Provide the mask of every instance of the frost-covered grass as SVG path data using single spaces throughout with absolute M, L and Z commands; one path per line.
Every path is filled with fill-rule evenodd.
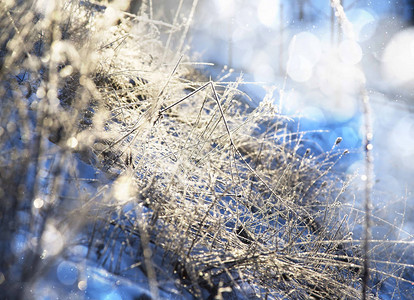
M 0 134 L 0 215 L 0 289 L 5 298 L 43 298 L 51 293 L 57 297 L 70 293 L 73 297 L 104 298 L 104 278 L 113 280 L 113 286 L 125 286 L 124 292 L 116 295 L 125 298 L 220 298 L 358 299 L 361 295 L 364 258 L 360 225 L 364 218 L 357 191 L 347 190 L 352 179 L 338 172 L 334 167 L 349 150 L 338 150 L 339 136 L 329 151 L 321 154 L 314 149 L 304 147 L 308 133 L 291 130 L 292 120 L 280 114 L 269 95 L 256 107 L 250 107 L 249 96 L 237 89 L 243 79 L 228 83 L 211 81 L 196 68 L 190 57 L 181 53 L 197 0 L 185 11 L 178 2 L 177 13 L 170 22 L 152 20 L 152 1 L 144 1 L 138 16 L 122 12 L 128 2 L 116 1 L 109 6 L 74 0 L 56 2 L 54 6 L 37 6 L 30 1 L 9 1 L 1 3 L 0 68 L 1 121 Z M 412 236 L 402 239 L 403 228 L 396 224 L 384 224 L 390 229 L 390 237 L 371 240 L 369 293 L 400 298 L 412 288 L 412 266 L 404 257 L 412 247 Z M 56 287 L 52 292 L 48 282 L 65 287 Z

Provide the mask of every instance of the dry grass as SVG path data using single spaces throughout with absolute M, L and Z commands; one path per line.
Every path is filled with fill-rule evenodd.
M 359 299 L 363 261 L 360 248 L 361 240 L 352 236 L 364 214 L 350 201 L 353 193 L 345 193 L 350 179 L 334 172 L 335 165 L 346 152 L 336 150 L 339 138 L 331 150 L 318 156 L 302 147 L 306 133 L 288 131 L 289 119 L 278 114 L 271 100 L 264 100 L 255 110 L 247 109 L 248 96 L 237 89 L 239 82 L 228 84 L 208 81 L 196 71 L 189 58 L 165 47 L 159 36 L 168 37 L 169 43 L 181 45 L 190 24 L 177 18 L 170 24 L 149 19 L 144 9 L 139 17 L 80 1 L 62 2 L 45 15 L 35 15 L 29 1 L 21 4 L 10 1 L 1 4 L 1 76 L 0 179 L 1 208 L 0 287 L 10 298 L 27 297 L 30 288 L 65 251 L 74 239 L 88 246 L 88 256 L 116 274 L 131 274 L 137 268 L 146 274 L 148 282 L 144 284 L 154 298 L 160 297 L 168 281 L 198 298 L 222 298 Z M 404 286 L 412 271 L 412 266 L 396 260 L 384 249 L 412 247 L 411 236 L 408 241 L 371 241 L 379 247 L 372 250 L 371 293 L 379 292 L 381 283 L 388 284 L 390 278 Z M 105 174 L 106 179 L 95 180 L 95 191 L 84 191 L 75 165 L 84 162 Z M 374 257 L 378 249 L 388 254 L 379 259 Z M 397 283 L 394 290 L 396 298 L 400 290 Z M 125 256 L 132 263 L 123 266 Z

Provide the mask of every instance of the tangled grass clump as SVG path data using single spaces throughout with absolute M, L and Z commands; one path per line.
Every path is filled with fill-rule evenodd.
M 29 297 L 41 277 L 62 257 L 67 257 L 71 246 L 80 244 L 88 247 L 86 257 L 116 274 L 139 280 L 138 272 L 145 274 L 147 282 L 140 283 L 154 299 L 170 294 L 188 297 L 217 299 L 224 298 L 356 299 L 360 296 L 362 261 L 359 240 L 353 239 L 352 232 L 360 217 L 355 208 L 344 205 L 349 179 L 332 171 L 345 152 L 337 149 L 338 139 L 330 152 L 315 155 L 312 149 L 304 150 L 302 140 L 306 133 L 288 131 L 289 118 L 279 114 L 269 98 L 253 109 L 248 109 L 248 96 L 238 89 L 241 80 L 229 84 L 207 80 L 196 71 L 189 58 L 165 47 L 160 37 L 167 36 L 171 43 L 182 41 L 190 23 L 176 19 L 170 24 L 149 19 L 143 8 L 139 17 L 112 8 L 83 1 L 59 1 L 51 11 L 34 13 L 32 3 L 9 1 L 1 4 L 1 49 L 0 74 L 1 80 L 0 181 L 1 207 L 0 288 L 10 298 Z M 102 177 L 81 178 L 77 166 L 90 165 Z M 384 275 L 379 269 L 376 275 L 405 281 L 391 269 Z M 395 268 L 413 268 L 408 265 L 394 263 Z

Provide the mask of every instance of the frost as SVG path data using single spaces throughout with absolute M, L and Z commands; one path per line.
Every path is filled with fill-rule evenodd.
M 328 299 L 337 297 L 359 299 L 363 286 L 378 297 L 400 297 L 412 287 L 412 202 L 413 121 L 408 100 L 410 95 L 412 38 L 409 29 L 396 34 L 379 18 L 377 5 L 366 6 L 364 1 L 312 1 L 179 1 L 143 1 L 138 15 L 130 14 L 129 1 L 113 1 L 107 6 L 76 0 L 55 2 L 47 8 L 42 0 L 26 6 L 25 1 L 2 1 L 0 48 L 0 139 L 1 259 L 0 286 L 8 298 L 134 299 L 255 298 Z M 369 252 L 371 281 L 361 281 L 361 270 Z M 367 215 L 371 217 L 372 238 L 363 230 Z M 360 158 L 374 156 L 374 170 Z M 192 51 L 187 53 L 187 41 L 192 41 Z M 396 54 L 411 59 L 405 63 Z M 393 37 L 382 55 L 382 47 Z M 368 118 L 373 117 L 372 129 Z

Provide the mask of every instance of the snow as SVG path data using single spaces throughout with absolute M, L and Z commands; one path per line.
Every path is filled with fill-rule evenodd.
M 24 296 L 33 299 L 89 299 L 93 300 L 126 299 L 152 299 L 147 276 L 129 253 L 136 252 L 140 247 L 140 239 L 135 237 L 134 244 L 126 245 L 124 234 L 119 234 L 111 243 L 112 250 L 108 251 L 98 248 L 91 249 L 87 245 L 88 236 L 82 231 L 77 235 L 69 238 L 64 232 L 52 223 L 48 223 L 43 235 L 41 251 L 43 261 L 58 254 L 57 260 L 48 268 L 48 272 L 28 287 Z M 67 178 L 68 182 L 76 182 L 76 189 L 69 185 L 63 194 L 66 198 L 76 199 L 87 193 L 92 194 L 99 194 L 97 188 L 106 182 L 115 185 L 115 190 L 125 188 L 124 182 L 120 183 L 123 187 L 118 187 L 107 176 L 90 165 L 83 162 L 77 154 L 72 154 L 72 165 L 77 169 L 72 171 L 78 178 Z M 189 292 L 183 289 L 167 276 L 159 290 L 159 299 L 193 299 Z M 121 202 L 123 214 L 133 217 L 137 210 L 136 205 L 128 203 L 129 198 L 124 194 L 129 192 L 129 187 L 125 190 L 115 191 L 115 195 L 122 198 L 114 200 Z M 15 236 L 12 248 L 15 254 L 22 253 L 29 243 L 24 232 Z M 158 262 L 165 255 L 161 249 L 156 249 L 154 262 Z M 141 213 L 147 213 L 147 208 L 141 207 Z M 119 253 L 118 257 L 112 257 L 112 253 Z M 48 142 L 50 147 L 56 147 L 53 143 Z M 119 176 L 117 180 L 122 180 L 123 176 Z M 102 243 L 108 243 L 105 239 Z
M 324 24 L 312 31 L 297 25 L 278 42 L 273 39 L 280 24 L 275 24 L 274 19 L 280 14 L 278 1 L 262 0 L 252 6 L 257 10 L 257 16 L 250 16 L 249 7 L 239 12 L 242 17 L 249 15 L 248 23 L 229 13 L 234 1 L 213 1 L 218 6 L 221 22 L 226 23 L 226 18 L 231 17 L 233 25 L 241 23 L 244 27 L 233 26 L 233 43 L 230 61 L 227 31 L 210 25 L 214 21 L 201 19 L 194 26 L 193 51 L 203 52 L 203 59 L 222 65 L 232 63 L 231 67 L 248 71 L 245 78 L 277 85 L 275 100 L 282 112 L 292 116 L 298 123 L 299 130 L 319 130 L 308 135 L 314 147 L 320 147 L 327 152 L 339 137 L 344 138 L 339 147 L 350 150 L 355 154 L 343 161 L 341 166 L 350 174 L 362 169 L 360 146 L 363 139 L 362 118 L 358 100 L 360 83 L 364 82 L 368 88 L 373 110 L 374 151 L 375 161 L 375 206 L 384 205 L 384 211 L 380 210 L 382 220 L 392 223 L 396 220 L 395 215 L 386 213 L 391 207 L 395 212 L 403 214 L 405 238 L 411 238 L 414 234 L 414 200 L 413 189 L 414 167 L 414 122 L 413 91 L 409 89 L 414 79 L 414 36 L 411 28 L 395 34 L 383 49 L 370 49 L 364 43 L 372 39 L 378 24 L 378 17 L 387 7 L 368 5 L 352 9 L 349 18 L 355 29 L 357 42 L 347 39 L 340 42 L 338 47 L 333 49 L 322 33 Z M 58 259 L 45 277 L 38 280 L 33 287 L 33 299 L 150 299 L 151 295 L 147 275 L 139 268 L 127 269 L 135 263 L 128 255 L 120 255 L 115 268 L 95 253 L 89 253 L 85 243 L 72 243 L 77 245 L 64 250 L 64 257 Z M 70 184 L 64 191 L 68 198 L 88 193 L 96 194 L 97 181 L 112 183 L 111 179 L 81 160 L 79 154 L 73 154 L 71 160 L 75 169 L 67 174 L 77 174 L 75 192 Z M 54 224 L 49 223 L 41 246 L 52 256 L 62 250 L 67 238 Z M 134 192 L 128 177 L 119 176 L 114 183 L 114 195 L 119 204 L 127 204 Z M 191 295 L 175 285 L 174 280 L 167 278 L 159 292 L 159 299 L 192 299 Z M 29 242 L 24 232 L 17 234 L 12 242 L 12 249 L 17 254 L 22 252 Z M 368 68 L 381 69 L 383 73 L 381 90 L 378 86 L 377 74 L 363 65 L 367 57 L 377 64 Z M 263 90 L 255 85 L 243 87 L 254 95 L 263 95 Z M 47 201 L 40 196 L 34 202 L 34 209 L 40 209 Z M 119 249 L 128 247 L 119 238 L 113 246 Z M 76 148 L 78 141 L 74 137 L 68 140 L 68 147 Z M 280 61 L 276 50 L 280 45 L 286 48 Z M 81 241 L 85 238 L 82 234 L 71 238 L 75 241 Z M 52 162 L 46 159 L 44 169 L 48 170 Z M 325 7 L 315 0 L 314 5 L 321 9 Z M 48 148 L 57 147 L 50 142 L 46 142 Z M 394 92 L 406 101 L 395 99 Z M 381 230 L 376 233 L 380 238 L 385 234 Z M 128 213 L 129 206 L 125 205 L 123 213 Z M 286 73 L 278 73 L 281 68 L 286 68 Z M 375 60 L 375 52 L 383 54 Z M 355 66 L 361 62 L 364 69 Z M 49 191 L 45 185 L 44 195 Z M 218 70 L 210 70 L 214 75 Z M 146 213 L 144 206 L 140 212 Z M 141 242 L 138 238 L 135 247 Z M 246 49 L 246 43 L 252 46 Z M 112 268 L 115 272 L 106 271 Z

